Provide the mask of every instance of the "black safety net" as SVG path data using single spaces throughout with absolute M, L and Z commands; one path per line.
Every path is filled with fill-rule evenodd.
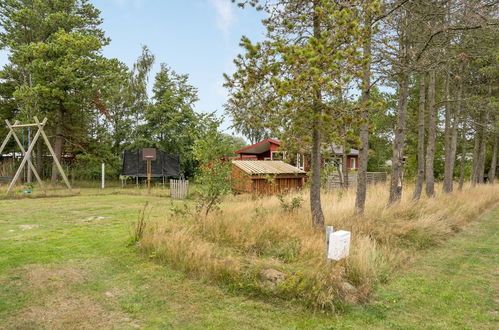
M 156 150 L 156 160 L 151 161 L 151 177 L 178 177 L 180 174 L 180 167 L 179 156 L 168 154 L 164 151 Z M 142 159 L 142 150 L 137 151 L 125 151 L 123 157 L 122 176 L 147 177 L 147 165 L 146 161 Z

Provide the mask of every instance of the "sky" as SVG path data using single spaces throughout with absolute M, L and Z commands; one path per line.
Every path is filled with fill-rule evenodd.
M 239 42 L 242 34 L 259 41 L 263 38 L 262 14 L 250 7 L 243 9 L 238 7 L 229 0 L 90 0 L 94 5 L 101 10 L 104 21 L 103 28 L 112 41 L 104 50 L 104 56 L 118 58 L 131 68 L 141 51 L 142 45 L 147 45 L 156 57 L 156 61 L 150 81 L 152 86 L 155 73 L 159 70 L 160 63 L 166 63 L 178 73 L 189 75 L 191 84 L 198 88 L 200 101 L 196 104 L 196 111 L 203 112 L 219 111 L 220 116 L 223 112 L 222 108 L 227 98 L 226 90 L 223 86 L 223 73 L 231 73 L 234 69 L 233 60 L 240 51 Z M 230 125 L 229 118 L 223 125 L 226 130 Z
M 248 36 L 254 42 L 263 38 L 264 29 L 261 23 L 262 14 L 250 7 L 243 9 L 238 7 L 229 0 L 90 0 L 100 11 L 104 21 L 102 27 L 111 41 L 110 45 L 106 46 L 103 52 L 106 57 L 117 58 L 131 67 L 140 54 L 142 45 L 147 45 L 156 58 L 149 83 L 152 85 L 155 73 L 159 70 L 160 63 L 166 63 L 179 74 L 188 74 L 190 83 L 198 89 L 200 99 L 196 106 L 196 111 L 201 112 L 218 111 L 219 115 L 223 114 L 222 106 L 228 97 L 223 86 L 223 73 L 230 73 L 234 71 L 233 59 L 240 51 L 239 42 L 242 35 Z M 0 65 L 7 63 L 7 56 L 4 51 L 0 56 Z M 231 125 L 228 118 L 222 127 L 226 129 Z

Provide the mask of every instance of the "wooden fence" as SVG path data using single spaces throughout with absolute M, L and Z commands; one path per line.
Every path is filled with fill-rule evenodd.
M 335 173 L 327 177 L 326 182 L 326 189 L 331 190 L 344 187 L 355 187 L 357 184 L 357 172 L 348 173 L 348 181 L 346 185 L 343 182 L 342 178 L 340 177 L 339 173 Z M 367 183 L 368 185 L 386 182 L 387 178 L 387 172 L 367 172 Z
M 170 189 L 171 197 L 174 198 L 186 198 L 188 194 L 188 180 L 177 180 L 171 179 L 170 182 Z

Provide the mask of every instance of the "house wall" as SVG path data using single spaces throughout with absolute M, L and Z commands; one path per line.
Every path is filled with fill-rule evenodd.
M 251 193 L 252 191 L 252 180 L 251 180 L 249 175 L 233 164 L 232 167 L 232 186 L 233 190 L 239 193 Z
M 303 176 L 275 176 L 272 181 L 265 178 L 252 178 L 252 193 L 262 195 L 269 195 L 286 192 L 298 190 L 303 188 L 305 177 Z
M 240 158 L 243 159 L 246 157 L 256 157 L 257 160 L 265 160 L 266 158 L 269 159 L 271 158 L 271 153 L 274 151 L 278 151 L 279 147 L 279 145 L 273 143 L 269 143 L 269 150 L 265 152 L 258 154 L 252 155 L 244 154 L 240 154 Z
M 303 188 L 306 174 L 294 175 L 278 175 L 270 176 L 271 180 L 267 177 L 255 176 L 251 176 L 246 173 L 236 166 L 232 164 L 232 172 L 233 190 L 239 193 L 248 193 L 264 195 L 274 194 Z

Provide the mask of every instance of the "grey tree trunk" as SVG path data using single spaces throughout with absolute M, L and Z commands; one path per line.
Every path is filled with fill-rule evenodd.
M 319 117 L 322 111 L 321 102 L 322 100 L 320 88 L 315 93 L 314 107 L 315 117 L 313 121 L 312 134 L 311 169 L 312 173 L 311 178 L 310 197 L 310 201 L 313 225 L 317 227 L 324 227 L 324 217 L 321 205 L 321 180 L 320 176 L 321 166 L 321 123 Z M 319 36 L 320 32 L 319 18 L 314 13 L 313 24 L 314 36 Z M 318 4 L 314 1 L 314 7 Z
M 30 166 L 27 166 L 27 177 L 26 181 L 28 182 L 32 182 L 32 174 L 33 174 Z M 28 136 L 27 140 L 28 142 L 28 146 L 26 147 L 26 151 L 29 147 L 29 144 L 31 144 L 31 133 L 29 129 L 28 131 Z M 30 159 L 31 163 L 33 160 L 33 156 L 32 158 L 33 153 L 32 151 L 30 155 Z
M 425 140 L 425 106 L 426 102 L 425 97 L 426 92 L 425 75 L 424 73 L 419 73 L 419 94 L 418 117 L 418 125 L 417 164 L 417 175 L 415 188 L 413 196 L 413 200 L 419 200 L 421 195 L 424 180 L 425 168 L 424 150 Z
M 467 148 L 466 129 L 466 125 L 463 123 L 462 135 L 461 148 L 460 170 L 460 176 L 458 190 L 461 191 L 463 187 L 464 183 L 465 173 L 465 167 Z
M 403 9 L 404 11 L 401 24 L 398 29 L 400 33 L 399 46 L 398 52 L 400 61 L 400 66 L 402 71 L 398 74 L 398 90 L 397 121 L 394 133 L 394 139 L 392 151 L 392 169 L 388 205 L 390 205 L 400 200 L 402 195 L 404 162 L 404 149 L 406 130 L 408 102 L 408 94 L 410 73 L 409 68 L 409 39 L 408 35 L 410 31 L 408 28 L 409 16 L 407 9 Z
M 369 143 L 369 131 L 368 114 L 369 116 L 368 102 L 370 98 L 371 72 L 370 58 L 371 56 L 371 29 L 370 31 L 371 22 L 370 18 L 366 18 L 366 26 L 368 27 L 369 31 L 366 37 L 363 53 L 363 57 L 366 62 L 365 64 L 362 81 L 362 100 L 363 108 L 361 114 L 360 141 L 358 170 L 357 175 L 357 185 L 355 209 L 357 214 L 361 214 L 364 213 L 367 187 L 367 172 Z
M 445 152 L 444 157 L 444 173 L 443 192 L 449 192 L 452 190 L 453 168 L 453 164 L 451 164 L 451 123 L 452 111 L 450 101 L 450 69 L 447 64 L 446 70 L 445 85 L 444 89 L 445 105 L 445 116 L 444 123 L 445 121 L 444 132 L 444 148 Z
M 486 130 L 483 124 L 481 128 L 482 134 L 481 132 L 481 137 L 477 167 L 477 183 L 484 183 L 485 169 L 485 158 L 487 142 Z
M 472 185 L 476 185 L 478 182 L 478 164 L 480 151 L 481 137 L 481 129 L 477 122 L 475 125 L 474 144 L 473 151 L 472 168 L 471 181 Z
M 346 141 L 344 141 L 342 148 L 343 148 L 342 161 L 343 182 L 343 188 L 347 190 L 349 185 L 348 174 L 347 162 L 348 160 L 346 148 Z
M 498 145 L 499 141 L 499 134 L 496 133 L 494 139 L 493 149 L 491 163 L 490 168 L 488 174 L 488 179 L 490 184 L 493 184 L 495 179 L 496 174 L 497 162 Z
M 399 84 L 399 94 L 398 105 L 397 122 L 395 130 L 395 136 L 393 145 L 392 164 L 392 169 L 390 185 L 390 192 L 388 204 L 390 205 L 400 200 L 402 193 L 404 159 L 404 144 L 405 140 L 407 116 L 408 98 L 408 93 L 409 75 L 406 73 L 402 73 Z
M 446 194 L 453 191 L 454 175 L 454 170 L 455 166 L 457 149 L 458 130 L 459 122 L 461 117 L 462 105 L 463 85 L 463 81 L 462 77 L 459 81 L 459 84 L 455 112 L 454 111 L 452 125 L 450 136 L 450 148 L 449 155 L 447 155 L 447 148 L 446 151 L 445 161 L 444 178 L 443 190 Z M 460 68 L 460 73 L 462 73 L 462 64 Z
M 433 69 L 429 72 L 428 105 L 428 140 L 426 152 L 426 166 L 425 170 L 426 182 L 426 193 L 429 197 L 433 197 L 435 195 L 434 182 L 434 158 L 435 154 L 436 132 L 436 125 L 435 92 L 435 70 Z
M 56 125 L 54 148 L 54 152 L 56 156 L 59 161 L 60 162 L 62 154 L 63 142 L 63 130 L 64 116 L 64 112 L 61 104 L 61 108 L 59 109 L 58 118 Z M 57 166 L 55 161 L 53 161 L 52 167 L 52 171 L 51 180 L 53 183 L 57 181 L 59 177 L 58 170 Z
M 324 217 L 321 205 L 320 183 L 321 157 L 320 147 L 321 143 L 321 134 L 318 127 L 314 127 L 312 134 L 312 161 L 311 166 L 312 174 L 311 179 L 310 198 L 312 217 L 313 224 L 318 227 L 324 226 Z
M 42 179 L 44 178 L 43 171 L 43 144 L 42 146 L 43 141 L 40 139 L 39 139 L 36 144 L 36 152 L 35 156 L 36 160 L 36 169 Z

